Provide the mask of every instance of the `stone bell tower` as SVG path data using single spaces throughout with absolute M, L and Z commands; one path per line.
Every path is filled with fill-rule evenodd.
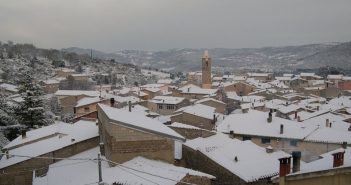
M 207 50 L 206 49 L 202 58 L 202 88 L 209 89 L 211 89 L 212 84 L 211 75 L 211 58 L 210 58 Z

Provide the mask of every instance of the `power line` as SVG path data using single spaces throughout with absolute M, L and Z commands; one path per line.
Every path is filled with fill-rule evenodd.
M 154 174 L 147 172 L 143 172 L 145 171 L 140 170 L 125 166 L 119 163 L 105 159 L 101 159 L 107 162 L 109 162 L 125 168 L 135 171 L 149 175 L 160 178 L 168 180 L 179 183 L 181 183 L 189 185 L 197 185 L 197 184 L 185 182 L 184 181 L 180 181 L 166 177 L 164 177 Z
M 85 162 L 91 161 L 95 162 L 99 160 L 96 158 L 71 158 L 51 157 L 46 157 L 21 155 L 12 154 L 4 153 L 0 153 L 0 154 L 4 155 L 8 155 L 11 157 L 15 156 L 18 157 L 23 157 L 33 159 L 50 159 L 65 160 L 80 161 L 84 161 L 82 162 L 74 163 L 61 165 L 59 166 L 53 166 L 49 168 L 52 168 L 66 166 L 68 166 Z M 152 176 L 179 183 L 181 183 L 189 185 L 197 185 L 197 184 L 180 181 L 166 177 L 163 177 L 159 175 L 154 174 L 140 170 L 125 166 L 119 163 L 105 159 L 100 159 L 101 162 L 101 160 L 112 163 L 116 165 L 118 165 L 119 168 L 126 171 L 127 170 L 120 168 L 122 167 L 135 171 L 146 174 Z M 18 172 L 19 171 L 13 173 L 21 173 L 25 172 L 38 170 L 47 168 L 49 167 L 40 167 L 42 168 L 38 168 L 30 170 L 25 170 Z M 138 175 L 129 171 L 126 172 L 128 172 L 143 179 L 153 183 L 158 184 L 154 182 Z M 0 175 L 4 175 L 13 174 L 11 173 L 5 173 L 3 170 L 1 174 L 0 172 Z

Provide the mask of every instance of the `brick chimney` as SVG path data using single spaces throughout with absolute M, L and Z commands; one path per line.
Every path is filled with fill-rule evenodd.
M 301 153 L 300 151 L 293 151 L 292 154 L 293 160 L 293 164 L 292 171 L 293 173 L 296 172 L 300 171 L 300 167 Z
M 284 158 L 280 158 L 279 160 L 280 164 L 280 168 L 279 175 L 281 177 L 283 177 L 290 173 L 291 159 L 291 157 L 286 157 Z
M 282 123 L 280 126 L 280 134 L 283 134 L 284 132 L 284 125 Z
M 110 98 L 110 105 L 111 107 L 115 107 L 115 99 L 114 98 Z
M 338 167 L 343 165 L 344 163 L 344 155 L 345 151 L 344 150 L 340 151 L 331 155 L 333 155 L 333 167 Z

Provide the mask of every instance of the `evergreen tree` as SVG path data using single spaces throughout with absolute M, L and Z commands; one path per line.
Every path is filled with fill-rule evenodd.
M 23 102 L 20 102 L 18 107 L 16 109 L 16 113 L 18 122 L 23 125 L 28 126 L 26 127 L 33 128 L 35 124 L 36 125 L 40 126 L 46 124 L 45 113 L 43 106 L 42 100 L 40 96 L 43 95 L 43 92 L 38 84 L 34 82 L 32 76 L 27 72 L 20 75 L 19 88 L 19 94 L 20 92 L 22 99 L 23 97 Z
M 15 118 L 13 108 L 6 103 L 7 101 L 5 97 L 0 95 L 0 126 L 16 125 L 15 124 L 17 123 Z

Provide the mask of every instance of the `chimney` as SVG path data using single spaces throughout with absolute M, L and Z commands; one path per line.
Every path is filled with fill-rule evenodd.
M 75 139 L 73 138 L 72 137 L 71 142 L 75 142 Z
M 319 111 L 319 106 L 317 106 L 317 111 Z
M 333 167 L 338 167 L 343 165 L 344 163 L 344 155 L 345 151 L 343 150 L 344 151 L 340 151 L 331 155 L 333 155 Z
M 26 130 L 22 130 L 21 133 L 22 139 L 25 139 L 26 137 Z
M 270 123 L 272 122 L 272 113 L 270 111 L 268 115 L 270 116 L 267 118 L 267 122 Z
M 128 101 L 129 108 L 129 112 L 133 111 L 132 110 L 131 101 Z
M 6 159 L 9 159 L 10 158 L 9 151 L 7 150 L 5 151 L 6 157 Z
M 283 177 L 290 173 L 291 159 L 291 157 L 284 157 L 286 158 L 281 158 L 279 159 L 280 165 L 279 176 L 282 177 Z
M 326 127 L 329 127 L 329 119 L 326 119 Z
M 295 111 L 295 119 L 299 118 L 298 117 L 297 111 Z
M 292 154 L 293 159 L 293 163 L 292 172 L 294 173 L 300 171 L 300 167 L 301 153 L 300 151 L 293 151 Z
M 213 114 L 213 124 L 217 123 L 216 122 L 216 116 L 217 115 Z
M 190 87 L 188 87 L 187 92 L 190 92 Z
M 351 124 L 348 129 L 348 131 L 351 131 Z
M 297 116 L 298 123 L 299 122 L 301 122 L 301 120 L 300 116 Z
M 229 136 L 230 134 L 230 138 L 234 138 L 235 135 L 233 130 L 231 130 Z
M 342 144 L 342 148 L 346 149 L 347 147 L 347 142 L 345 140 Z
M 113 107 L 115 106 L 115 99 L 114 98 L 110 98 L 110 106 Z
M 284 125 L 282 123 L 280 126 L 280 134 L 283 134 L 284 132 Z
M 270 146 L 269 146 L 264 149 L 266 149 L 266 153 L 273 153 L 273 148 Z

